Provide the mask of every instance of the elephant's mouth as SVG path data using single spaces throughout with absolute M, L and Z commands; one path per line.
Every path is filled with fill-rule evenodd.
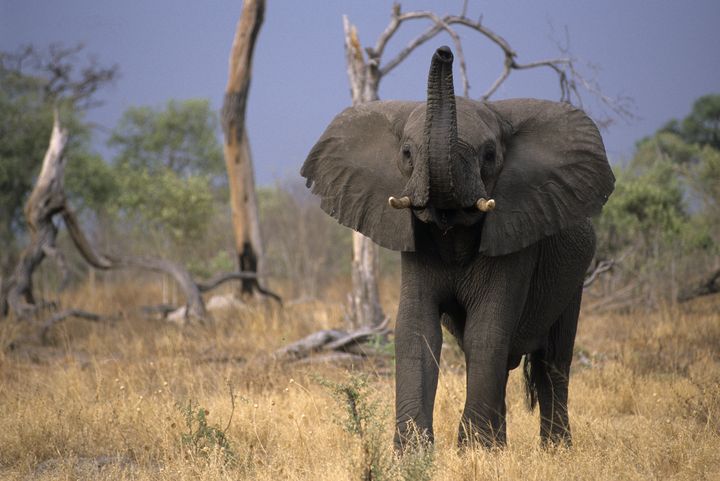
M 458 209 L 438 209 L 431 205 L 423 208 L 412 208 L 415 215 L 420 221 L 427 223 L 435 223 L 441 230 L 446 231 L 455 226 L 469 226 L 477 223 L 484 218 L 485 213 L 480 211 L 474 206 Z

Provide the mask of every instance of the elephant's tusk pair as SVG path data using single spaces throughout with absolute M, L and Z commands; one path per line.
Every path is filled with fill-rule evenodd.
M 405 196 L 398 199 L 392 196 L 390 196 L 388 200 L 388 204 L 395 209 L 403 209 L 411 207 L 411 201 L 409 197 Z
M 494 199 L 491 199 L 479 198 L 475 205 L 478 210 L 482 212 L 489 212 L 493 210 L 494 210 L 496 204 Z

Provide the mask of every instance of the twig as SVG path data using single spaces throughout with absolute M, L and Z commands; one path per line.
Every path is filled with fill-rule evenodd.
M 224 430 L 223 429 L 223 434 L 225 434 L 229 428 L 230 427 L 233 416 L 235 409 L 235 398 L 232 384 L 228 379 L 227 384 L 231 401 L 231 411 L 230 416 L 228 420 L 228 422 Z
M 616 262 L 613 258 L 609 260 L 603 260 L 597 263 L 594 269 L 585 279 L 583 283 L 583 289 L 587 288 L 595 282 L 599 275 L 610 270 L 615 266 Z

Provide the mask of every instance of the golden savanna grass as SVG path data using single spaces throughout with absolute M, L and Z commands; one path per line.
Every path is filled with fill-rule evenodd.
M 455 442 L 465 383 L 462 359 L 451 338 L 446 340 L 441 361 L 441 377 L 435 412 L 436 442 L 434 453 L 418 460 L 395 460 L 391 454 L 394 381 L 391 357 L 358 365 L 282 364 L 272 360 L 272 351 L 317 329 L 340 326 L 343 307 L 336 302 L 294 304 L 283 308 L 261 305 L 221 313 L 211 325 L 179 327 L 165 322 L 141 320 L 130 307 L 157 301 L 155 287 L 126 285 L 97 288 L 85 287 L 63 295 L 62 303 L 110 313 L 128 313 L 111 324 L 69 320 L 53 328 L 50 346 L 22 343 L 7 349 L 8 342 L 24 335 L 24 324 L 4 322 L 0 328 L 4 349 L 0 356 L 0 479 L 184 480 L 189 479 L 326 480 L 358 480 L 363 475 L 365 444 L 372 441 L 385 457 L 380 475 L 392 479 L 482 480 L 585 479 L 589 480 L 720 479 L 720 298 L 707 298 L 679 308 L 669 307 L 653 313 L 582 315 L 571 382 L 570 407 L 575 442 L 572 449 L 542 450 L 538 438 L 538 413 L 526 411 L 520 373 L 513 371 L 508 388 L 508 447 L 503 450 L 457 450 Z M 371 407 L 366 429 L 376 429 L 378 441 L 346 431 L 348 410 L 327 383 L 348 384 L 359 378 L 368 382 L 360 401 Z M 188 431 L 183 411 L 191 401 L 194 416 L 202 409 L 213 432 L 225 431 L 229 450 L 204 438 L 195 444 L 182 439 Z M 384 299 L 391 313 L 397 293 L 389 288 Z

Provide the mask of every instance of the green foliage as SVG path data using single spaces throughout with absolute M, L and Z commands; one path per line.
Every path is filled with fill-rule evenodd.
M 188 260 L 186 268 L 187 267 L 191 274 L 200 278 L 206 278 L 221 272 L 230 272 L 236 270 L 236 264 L 227 250 L 221 250 L 214 253 L 216 254 L 208 259 L 201 259 L 195 258 Z
M 204 99 L 193 99 L 182 101 L 170 100 L 162 111 L 148 107 L 131 107 L 123 115 L 107 143 L 119 151 L 114 161 L 120 165 L 152 172 L 158 172 L 168 169 L 180 176 L 207 175 L 214 179 L 225 174 L 222 150 L 218 140 L 218 123 L 217 114 L 211 109 L 208 101 Z
M 189 400 L 187 405 L 182 405 L 178 404 L 178 408 L 181 412 L 185 420 L 186 431 L 181 434 L 180 440 L 182 445 L 191 450 L 194 455 L 206 458 L 215 453 L 220 453 L 226 462 L 232 462 L 235 458 L 235 454 L 232 449 L 224 430 L 219 427 L 215 424 L 209 424 L 207 418 L 210 412 Z
M 616 252 L 638 238 L 644 239 L 647 244 L 659 236 L 667 240 L 679 234 L 687 218 L 684 206 L 682 189 L 672 165 L 665 162 L 659 162 L 639 175 L 628 169 L 616 171 L 617 182 L 615 191 L 607 204 L 599 221 L 599 231 L 607 233 L 607 243 L 610 250 Z
M 691 113 L 684 119 L 680 122 L 676 120 L 669 122 L 665 129 L 676 133 L 681 136 L 684 141 L 690 144 L 696 144 L 700 146 L 708 146 L 716 150 L 720 149 L 720 94 L 710 94 L 698 98 L 693 105 Z
M 210 180 L 205 176 L 188 176 L 185 180 L 172 170 L 165 169 L 152 173 L 148 170 L 134 169 L 125 165 L 118 165 L 114 172 L 118 187 L 118 192 L 110 211 L 116 217 L 134 223 L 141 231 L 162 232 L 168 235 L 172 241 L 182 245 L 186 245 L 201 239 L 206 230 L 213 211 L 213 195 L 210 185 Z
M 598 256 L 603 257 L 623 257 L 623 269 L 633 282 L 639 280 L 647 286 L 655 285 L 647 291 L 658 291 L 654 287 L 664 285 L 665 296 L 686 284 L 685 277 L 696 277 L 717 261 L 716 257 L 720 252 L 720 151 L 717 147 L 720 130 L 720 95 L 708 95 L 697 100 L 690 115 L 681 121 L 673 120 L 653 136 L 638 142 L 636 152 L 626 169 L 616 169 L 616 189 L 596 223 L 598 238 Z
M 117 222 L 137 233 L 148 233 L 152 244 L 163 246 L 163 250 L 167 249 L 166 241 L 186 252 L 204 239 L 217 207 L 225 201 L 224 189 L 220 186 L 225 178 L 222 152 L 218 139 L 218 121 L 207 100 L 194 99 L 183 101 L 170 100 L 162 110 L 146 107 L 131 107 L 124 113 L 107 143 L 118 152 L 113 160 L 113 174 L 118 184 L 117 193 L 109 211 Z M 196 258 L 196 264 L 203 263 Z
M 0 64 L 0 229 L 8 236 L 14 228 L 18 227 L 24 200 L 32 187 L 33 178 L 42 161 L 44 153 L 47 148 L 52 124 L 52 113 L 42 94 L 42 79 L 23 75 L 19 72 L 7 69 Z

